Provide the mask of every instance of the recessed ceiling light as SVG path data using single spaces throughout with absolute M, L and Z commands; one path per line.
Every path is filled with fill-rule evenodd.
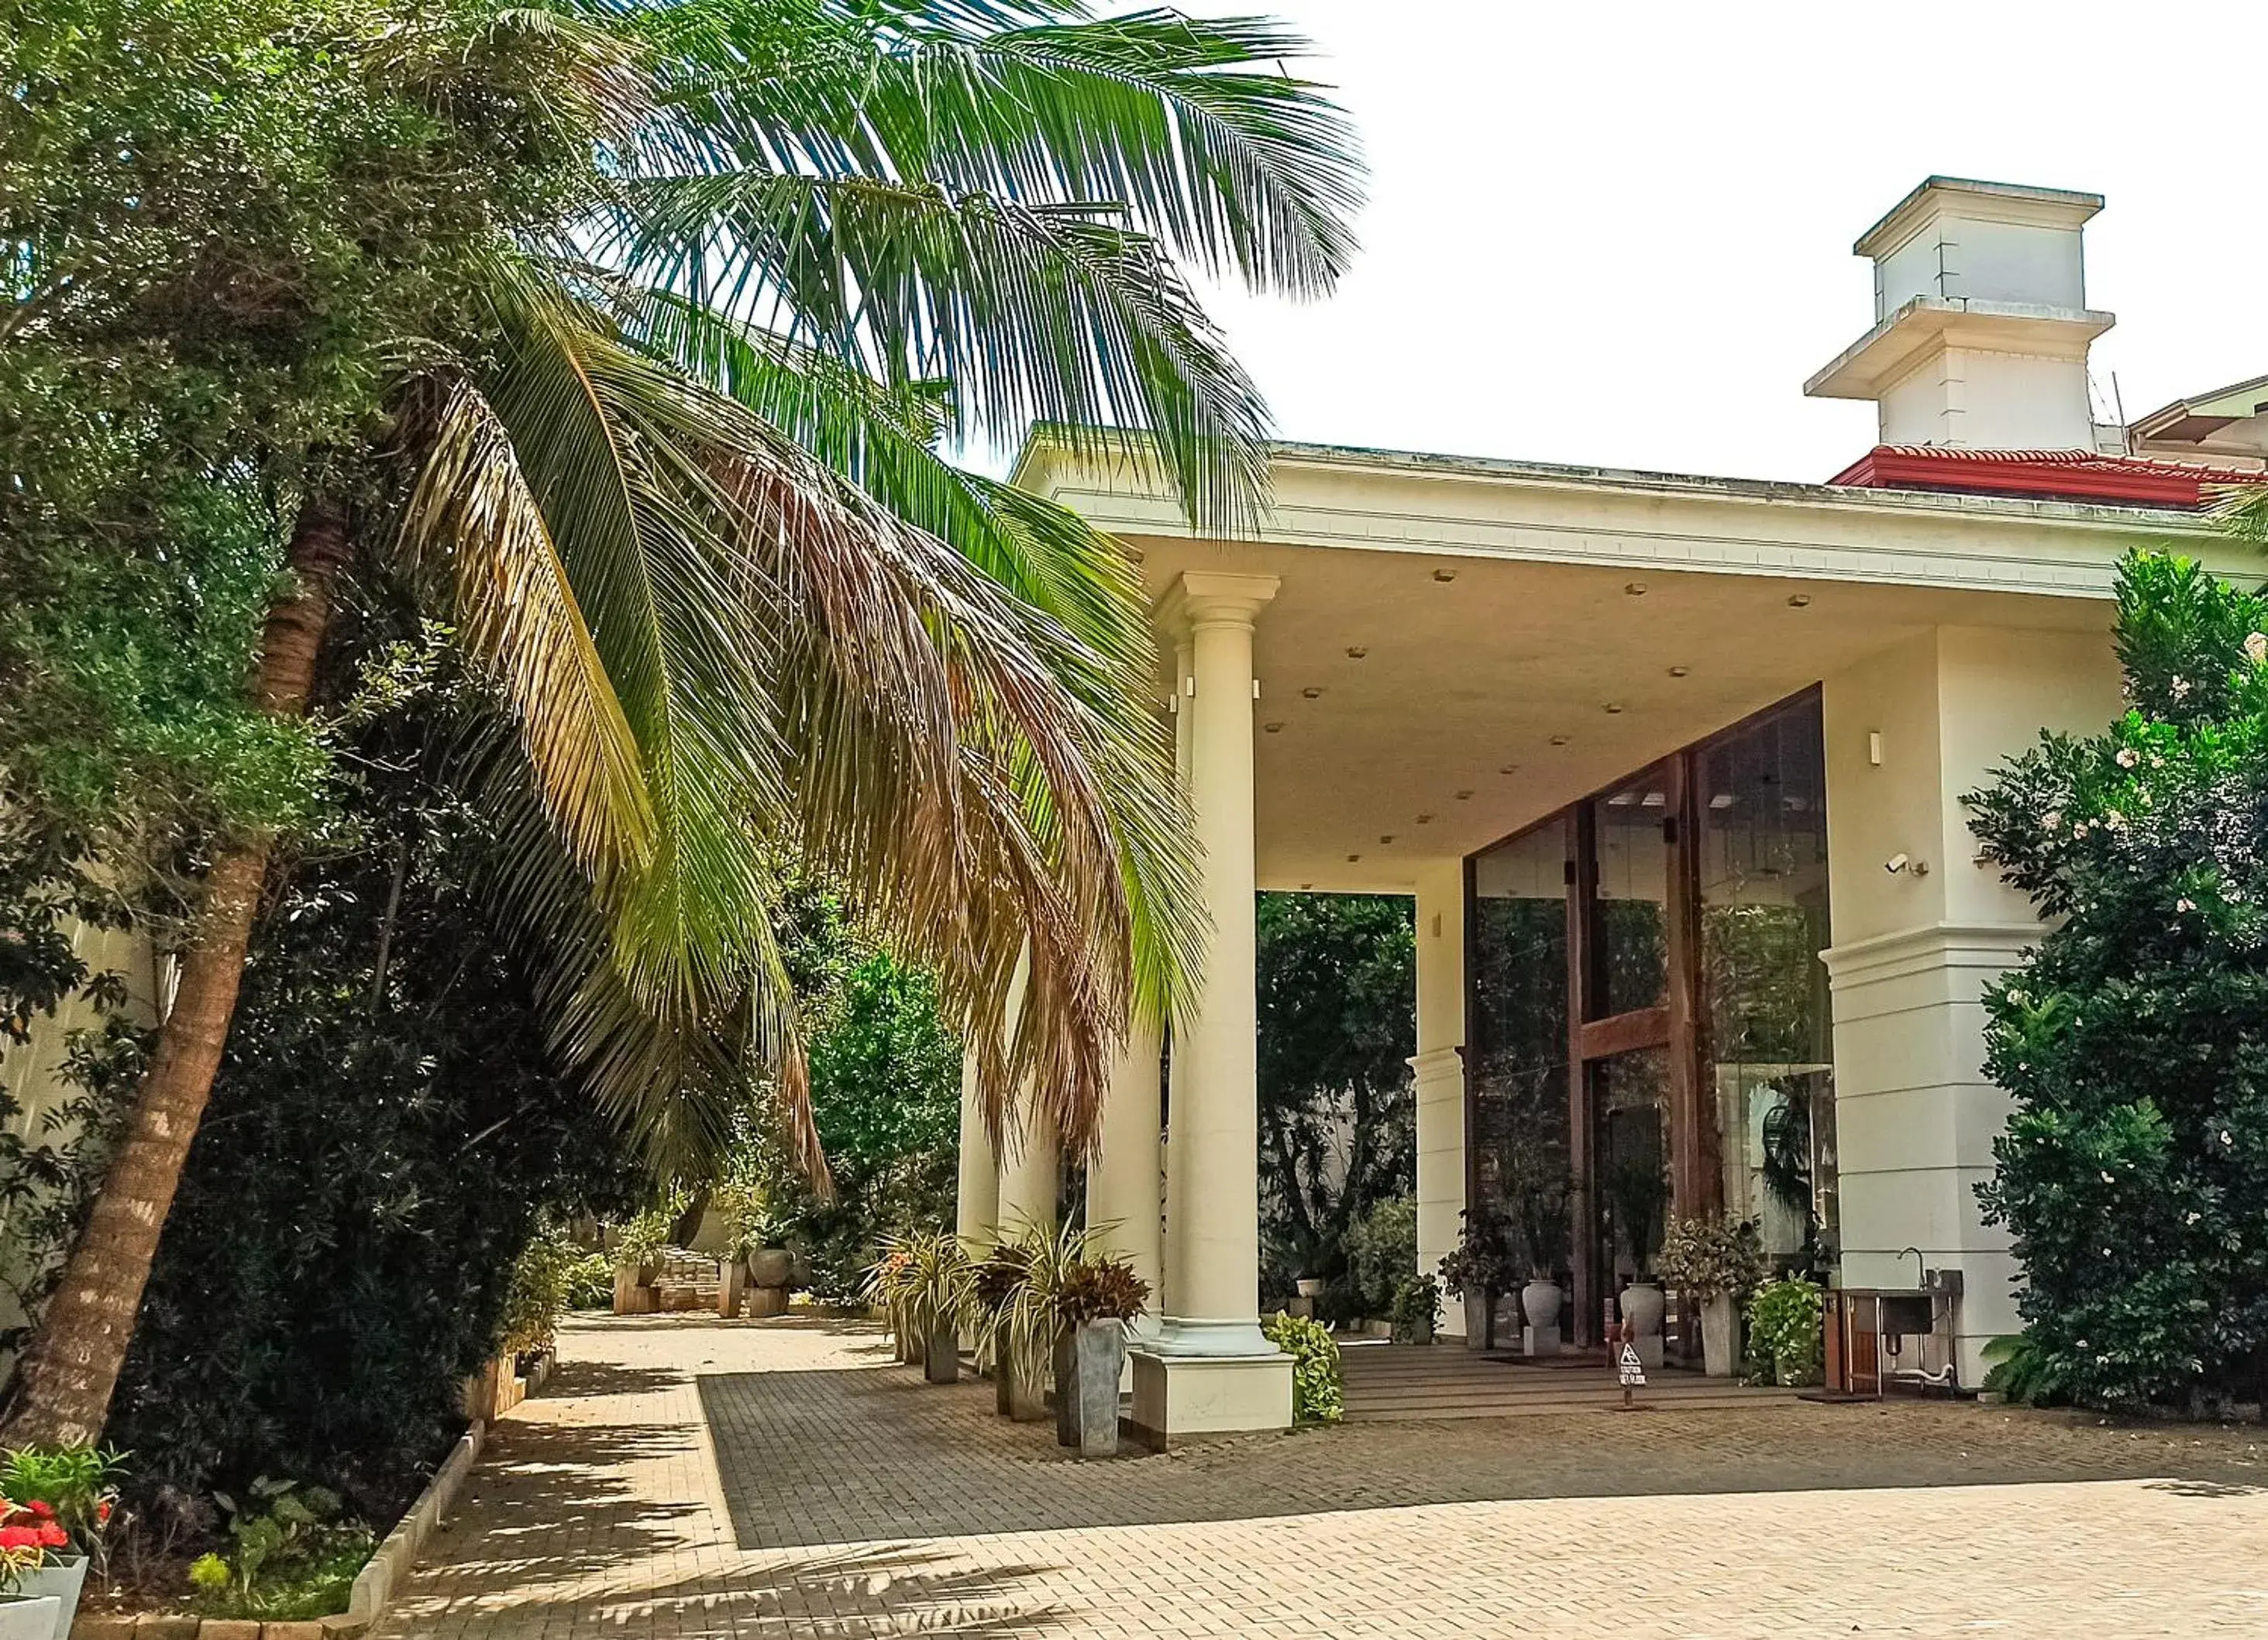
M 1432 813 L 1421 813 L 1416 817 L 1416 823 L 1423 825 L 1431 823 L 1434 817 Z
M 1457 571 L 1452 569 L 1438 568 L 1432 570 L 1432 579 L 1438 583 L 1447 584 L 1454 582 L 1457 577 Z
M 1344 651 L 1347 657 L 1351 659 L 1359 660 L 1366 658 L 1368 652 L 1366 647 L 1356 646 L 1350 646 Z
M 1690 667 L 1677 664 L 1668 668 L 1668 675 L 1674 678 L 1683 678 L 1690 674 Z
M 1395 835 L 1391 834 L 1380 835 L 1379 841 L 1381 845 L 1390 845 L 1395 840 Z
M 1302 891 L 1308 891 L 1313 889 L 1314 886 L 1313 882 L 1303 882 L 1299 886 Z
M 1265 723 L 1263 726 L 1264 732 L 1272 734 L 1280 732 L 1285 728 L 1285 724 L 1280 721 Z
M 1346 857 L 1348 863 L 1359 863 L 1363 857 L 1359 853 L 1352 853 Z
M 1555 734 L 1549 737 L 1550 744 L 1555 746 L 1564 746 L 1569 744 L 1570 737 L 1565 734 Z
M 1458 791 L 1454 794 L 1456 799 L 1462 801 L 1470 799 L 1475 794 L 1472 789 L 1463 789 Z
M 1508 764 L 1499 767 L 1499 775 L 1510 776 L 1518 772 L 1520 766 L 1516 764 Z
M 1618 702 L 1608 702 L 1603 703 L 1603 709 L 1608 714 L 1614 715 L 1620 714 L 1624 709 L 1623 703 Z
M 1808 607 L 1812 601 L 1810 594 L 1799 592 L 1789 596 L 1786 601 L 1790 607 L 1800 608 Z
M 1310 700 L 1319 699 L 1324 692 L 1323 688 L 1317 686 L 1307 686 L 1301 690 L 1302 697 Z
M 1625 585 L 1624 591 L 1627 595 L 1634 597 L 1645 596 L 1648 589 L 1643 582 L 1633 581 Z

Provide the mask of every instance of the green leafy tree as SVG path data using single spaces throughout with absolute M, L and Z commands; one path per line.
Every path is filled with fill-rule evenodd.
M 1374 1208 L 1414 1188 L 1414 1113 L 1408 1058 L 1414 1051 L 1415 948 L 1411 902 L 1389 896 L 1263 894 L 1258 904 L 1258 1074 L 1263 1239 L 1271 1286 L 1287 1292 L 1292 1276 L 1315 1276 L 1335 1283 L 1344 1305 L 1368 1304 L 1380 1314 L 1391 1304 L 1392 1287 L 1357 1293 L 1348 1284 L 1352 1256 L 1392 1236 L 1390 1224 L 1366 1224 Z M 1414 1270 L 1414 1217 L 1410 1264 L 1396 1277 Z
M 2025 1276 L 2019 1297 L 2036 1367 L 2079 1401 L 2102 1406 L 2165 1405 L 2230 1394 L 2257 1370 L 2268 1333 L 2268 597 L 2221 582 L 2181 557 L 2135 554 L 2119 568 L 2117 639 L 2131 710 L 2096 736 L 2048 735 L 1968 801 L 1984 849 L 2049 922 L 2036 949 L 1987 991 L 1986 1070 L 2015 1102 L 1992 1180 L 1978 1189 L 1988 1222 L 2007 1225 Z
M 1148 696 L 1153 656 L 1134 566 L 1068 513 L 949 466 L 941 436 L 1005 440 L 1041 419 L 1072 445 L 1159 463 L 1205 527 L 1248 525 L 1264 502 L 1263 409 L 1196 302 L 1181 264 L 1293 294 L 1328 290 L 1349 260 L 1357 169 L 1342 116 L 1316 87 L 1281 71 L 1300 42 L 1268 22 L 1089 13 L 1079 0 L 660 0 L 409 5 L 382 0 L 19 0 L 1 17 L 0 231 L 7 281 L 0 336 L 23 354 L 32 412 L 154 358 L 156 430 L 131 390 L 89 394 L 83 451 L 112 496 L 139 458 L 243 509 L 288 574 L 265 615 L 241 721 L 298 747 L 330 619 L 370 563 L 391 563 L 450 624 L 496 700 L 467 776 L 510 839 L 505 936 L 549 957 L 535 992 L 554 1049 L 664 1166 L 718 1150 L 746 1054 L 767 1066 L 805 1166 L 821 1166 L 789 975 L 771 936 L 783 841 L 843 888 L 896 951 L 930 968 L 956 1021 L 996 1019 L 1022 952 L 1028 978 L 1015 1042 L 979 1054 L 979 1085 L 997 1117 L 1023 1085 L 1074 1141 L 1089 1133 L 1129 1006 L 1163 1011 L 1199 939 L 1186 820 Z M 91 1220 L 22 1365 L 10 1440 L 82 1440 L 96 1433 L 229 1032 L 254 922 L 293 811 L 286 791 L 216 829 L 172 1007 Z M 69 541 L 72 460 L 0 494 Z

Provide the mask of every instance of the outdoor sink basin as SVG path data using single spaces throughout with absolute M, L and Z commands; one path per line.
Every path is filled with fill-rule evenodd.
M 1878 1329 L 1881 1334 L 1907 1335 L 1927 1335 L 1934 1331 L 1934 1310 L 1933 1296 L 1926 1292 L 1913 1293 L 1883 1294 L 1879 1297 L 1880 1316 Z

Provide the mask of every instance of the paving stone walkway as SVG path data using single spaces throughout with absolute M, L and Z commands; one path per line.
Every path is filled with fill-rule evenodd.
M 926 1387 L 864 1325 L 801 1318 L 749 1323 L 662 1315 L 572 1323 L 552 1386 L 500 1423 L 465 1495 L 382 1631 L 385 1640 L 694 1640 L 782 1636 L 2268 1636 L 2268 1438 L 2255 1430 L 2103 1427 L 2085 1420 L 1943 1404 L 1833 1408 L 1808 1405 L 1365 1425 L 1256 1438 L 1094 1465 L 1066 1460 L 1046 1430 L 994 1417 L 989 1385 Z

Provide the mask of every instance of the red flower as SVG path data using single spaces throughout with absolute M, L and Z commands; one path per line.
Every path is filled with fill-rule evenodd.
M 99 1525 L 107 1525 L 112 1512 L 113 1505 L 109 1500 L 106 1499 L 99 1502 L 97 1506 L 95 1518 Z
M 42 1500 L 34 1499 L 29 1502 L 26 1506 L 32 1514 L 43 1520 L 54 1519 L 55 1512 L 52 1505 Z
M 61 1548 L 67 1546 L 69 1540 L 67 1532 L 58 1524 L 49 1519 L 36 1529 L 40 1544 L 46 1548 Z
M 0 1552 L 40 1547 L 38 1532 L 30 1527 L 11 1526 L 0 1526 Z

